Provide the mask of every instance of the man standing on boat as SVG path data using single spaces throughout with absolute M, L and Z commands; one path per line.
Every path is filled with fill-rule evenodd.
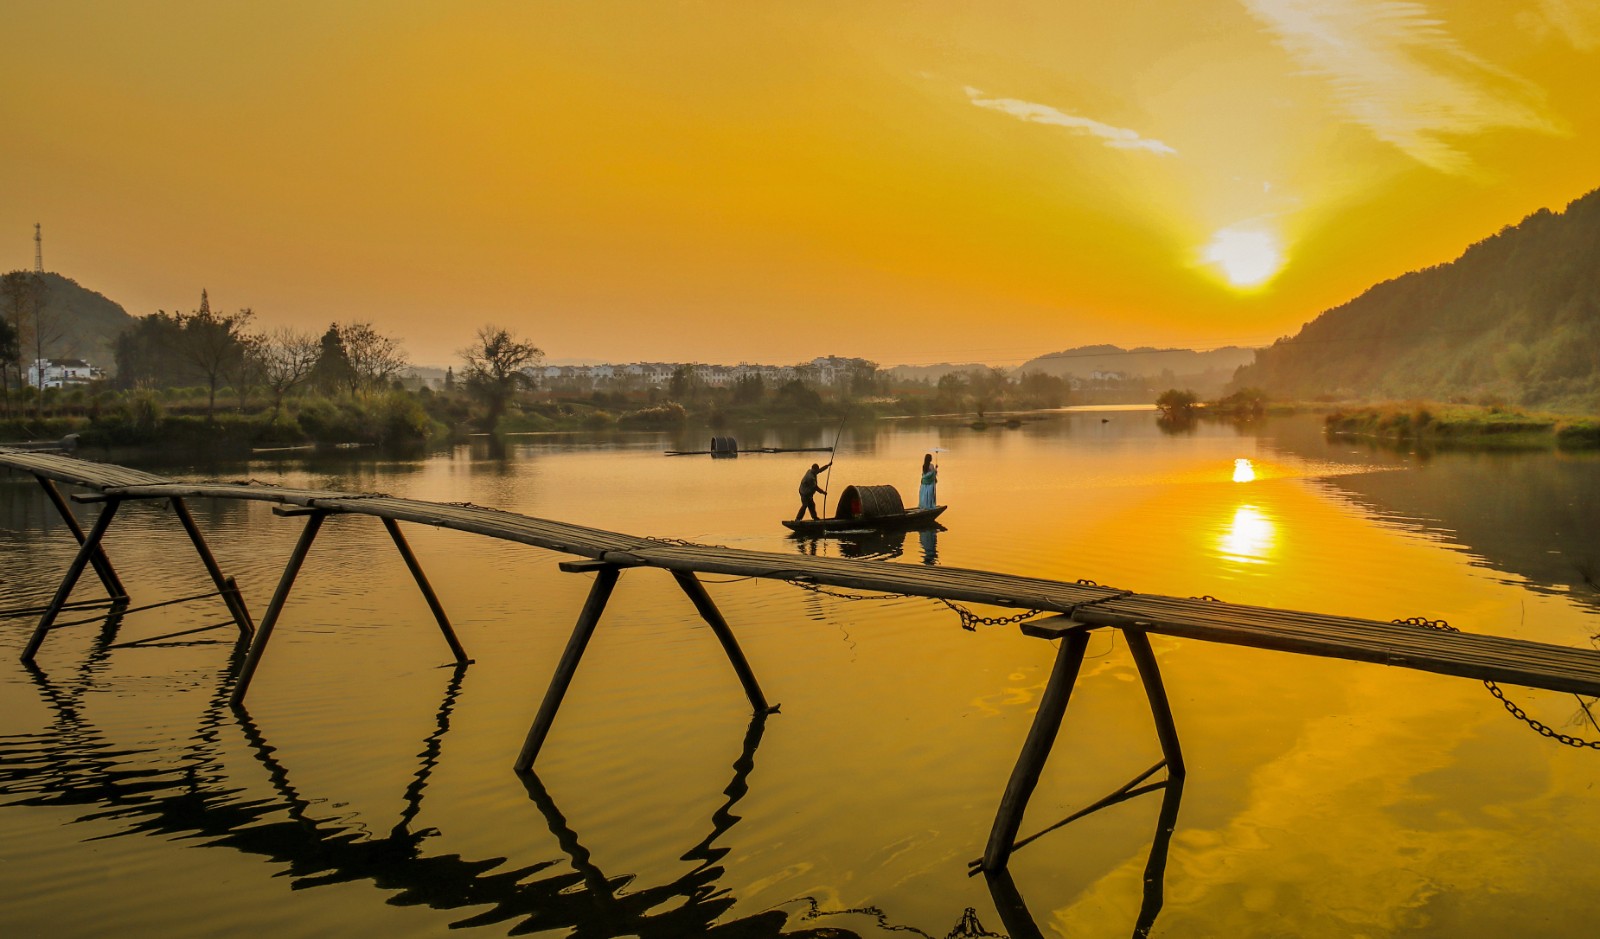
M 822 471 L 831 467 L 831 462 L 820 466 L 814 462 L 808 471 L 803 476 L 799 486 L 801 505 L 794 521 L 799 521 L 803 519 L 808 510 L 813 520 L 819 519 L 814 502 L 814 496 L 818 491 L 826 495 L 826 490 L 822 489 L 818 481 L 818 476 Z

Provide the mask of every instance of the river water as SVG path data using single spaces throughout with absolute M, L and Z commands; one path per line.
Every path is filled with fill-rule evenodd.
M 370 518 L 332 517 L 312 551 L 241 712 L 224 704 L 237 651 L 227 628 L 176 635 L 227 619 L 215 597 L 131 614 L 112 629 L 93 621 L 51 634 L 32 671 L 17 661 L 32 620 L 0 619 L 0 936 L 437 935 L 915 935 L 1433 937 L 1589 936 L 1600 905 L 1590 877 L 1600 843 L 1600 752 L 1555 744 L 1516 720 L 1478 682 L 1362 664 L 1155 637 L 1188 766 L 1186 785 L 1138 796 L 1051 831 L 1014 855 L 1009 883 L 969 877 L 1053 661 L 1054 647 L 1007 626 L 965 631 L 950 609 L 921 599 L 846 600 L 771 582 L 705 578 L 778 714 L 753 725 L 741 686 L 711 633 L 665 573 L 624 571 L 531 778 L 510 769 L 593 577 L 559 572 L 556 554 L 459 533 L 407 525 L 409 539 L 475 664 L 459 670 L 382 527 Z M 410 460 L 287 454 L 242 465 L 149 465 L 179 478 L 245 479 L 477 504 L 637 534 L 771 551 L 881 557 L 908 564 L 983 568 L 1165 594 L 1384 619 L 1422 615 L 1470 630 L 1589 648 L 1600 629 L 1600 459 L 1547 453 L 1409 453 L 1326 439 L 1312 416 L 1165 433 L 1148 410 L 1060 411 L 1010 430 L 893 421 L 845 428 L 828 486 L 893 483 L 913 502 L 922 453 L 940 450 L 944 531 L 873 543 L 791 541 L 777 521 L 794 513 L 798 478 L 817 453 L 663 458 L 707 441 L 656 435 L 513 437 L 502 450 L 481 442 Z M 1021 832 L 1042 830 L 1112 792 L 1160 758 L 1147 704 L 1126 647 L 1098 632 Z M 71 557 L 71 539 L 30 477 L 0 472 L 0 608 L 45 601 Z M 173 518 L 156 505 L 125 506 L 106 544 L 137 605 L 202 593 L 209 585 Z M 302 524 L 261 504 L 195 502 L 197 520 L 259 619 Z M 1507 688 L 1508 697 L 1556 731 L 1600 739 L 1574 696 Z M 742 446 L 827 446 L 837 428 L 734 428 Z

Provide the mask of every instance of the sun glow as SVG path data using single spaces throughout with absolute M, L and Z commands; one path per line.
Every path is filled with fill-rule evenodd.
M 1250 482 L 1255 480 L 1256 476 L 1252 461 L 1246 458 L 1239 458 L 1234 461 L 1234 469 L 1232 478 L 1234 482 Z
M 1263 283 L 1275 275 L 1283 266 L 1284 260 L 1281 246 L 1275 234 L 1263 229 L 1233 226 L 1216 232 L 1202 254 L 1203 260 L 1219 269 L 1230 284 L 1236 287 L 1252 287 Z

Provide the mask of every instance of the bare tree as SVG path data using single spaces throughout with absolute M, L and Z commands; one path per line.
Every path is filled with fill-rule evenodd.
M 321 342 L 315 334 L 279 326 L 260 337 L 255 350 L 259 356 L 263 381 L 273 398 L 273 421 L 279 417 L 283 400 L 289 392 L 309 379 L 321 353 Z
M 350 366 L 350 389 L 353 395 L 362 389 L 382 389 L 409 366 L 404 351 L 396 339 L 378 332 L 370 323 L 358 322 L 338 324 L 337 330 Z
M 460 351 L 466 365 L 463 375 L 468 392 L 485 404 L 484 428 L 492 432 L 517 391 L 533 386 L 533 377 L 525 370 L 542 362 L 543 352 L 533 345 L 514 336 L 506 329 L 492 325 L 485 325 L 478 330 L 474 344 Z

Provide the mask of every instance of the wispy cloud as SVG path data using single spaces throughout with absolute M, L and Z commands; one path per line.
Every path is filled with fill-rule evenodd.
M 1526 11 L 1518 15 L 1518 22 L 1541 38 L 1556 33 L 1580 52 L 1590 52 L 1600 49 L 1600 5 L 1596 5 L 1590 0 L 1538 0 L 1536 11 Z
M 1306 70 L 1327 80 L 1337 103 L 1348 118 L 1421 163 L 1447 173 L 1469 173 L 1475 167 L 1470 157 L 1456 146 L 1459 139 L 1502 127 L 1558 133 L 1556 124 L 1542 112 L 1540 89 L 1468 52 L 1423 4 L 1401 0 L 1240 0 Z
M 1165 155 L 1175 155 L 1177 151 L 1161 141 L 1144 137 L 1135 131 L 1110 125 L 1096 120 L 1068 113 L 1047 105 L 1010 98 L 989 98 L 979 89 L 967 86 L 965 90 L 972 104 L 982 108 L 998 111 L 1024 121 L 1065 128 L 1077 134 L 1099 138 L 1106 146 L 1118 149 L 1142 150 Z

